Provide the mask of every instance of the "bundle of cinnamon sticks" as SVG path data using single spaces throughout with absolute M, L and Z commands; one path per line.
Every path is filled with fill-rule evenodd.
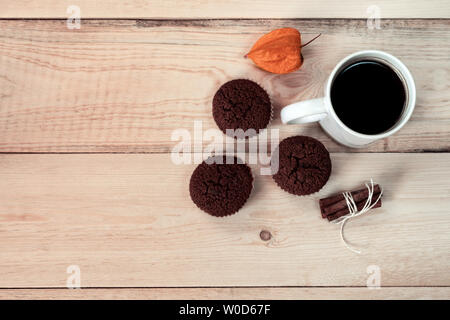
M 346 215 L 350 213 L 348 206 L 343 194 L 341 193 L 336 195 L 325 198 L 319 200 L 320 210 L 321 210 L 322 218 L 328 219 L 328 221 L 332 221 L 342 216 Z M 369 191 L 368 188 L 365 188 L 350 192 L 356 205 L 358 211 L 362 209 L 366 203 L 369 195 Z M 373 194 L 371 200 L 371 205 L 377 200 L 380 195 L 381 189 L 379 185 L 375 183 L 373 190 Z M 373 208 L 381 207 L 382 203 L 380 198 Z

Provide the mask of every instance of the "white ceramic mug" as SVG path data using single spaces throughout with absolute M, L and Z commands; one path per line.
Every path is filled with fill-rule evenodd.
M 410 72 L 404 64 L 397 58 L 385 52 L 373 50 L 357 52 L 348 56 L 339 62 L 332 72 L 327 82 L 325 89 L 325 97 L 295 103 L 284 107 L 281 111 L 281 119 L 283 123 L 292 124 L 298 124 L 318 121 L 324 130 L 334 139 L 338 142 L 344 145 L 355 148 L 362 147 L 377 140 L 385 138 L 393 134 L 402 128 L 410 118 L 415 106 L 416 96 L 416 91 L 414 81 Z M 372 60 L 381 62 L 388 66 L 395 71 L 404 84 L 406 99 L 403 111 L 400 118 L 392 128 L 385 132 L 379 134 L 369 135 L 360 133 L 353 130 L 348 127 L 338 118 L 331 102 L 330 93 L 335 78 L 345 67 L 362 60 Z

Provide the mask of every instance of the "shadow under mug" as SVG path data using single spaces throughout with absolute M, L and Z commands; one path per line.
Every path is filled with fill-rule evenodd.
M 404 64 L 398 59 L 390 54 L 382 51 L 372 50 L 366 50 L 357 52 L 348 56 L 339 62 L 330 75 L 325 88 L 325 97 L 295 103 L 284 107 L 281 111 L 281 119 L 283 123 L 290 124 L 299 124 L 319 121 L 320 125 L 328 135 L 338 142 L 346 146 L 356 148 L 363 147 L 377 140 L 385 138 L 393 134 L 402 128 L 410 118 L 415 106 L 416 96 L 416 91 L 414 81 L 410 72 Z M 368 135 L 357 132 L 346 126 L 338 117 L 332 106 L 330 94 L 335 77 L 346 67 L 361 60 L 370 60 L 382 62 L 396 72 L 399 77 L 404 84 L 406 97 L 405 104 L 401 116 L 395 125 L 387 131 L 379 134 Z

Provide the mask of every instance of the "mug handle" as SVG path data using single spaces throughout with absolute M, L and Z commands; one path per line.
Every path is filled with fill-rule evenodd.
M 324 118 L 328 115 L 327 110 L 326 112 L 325 98 L 317 98 L 315 99 L 294 103 L 284 107 L 281 111 L 281 119 L 283 123 L 288 124 L 299 124 L 319 121 Z

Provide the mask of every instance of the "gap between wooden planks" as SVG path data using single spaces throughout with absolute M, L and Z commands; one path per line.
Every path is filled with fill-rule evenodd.
M 366 18 L 370 17 L 393 18 L 450 18 L 450 5 L 448 1 L 442 0 L 430 0 L 426 1 L 412 0 L 376 0 L 348 0 L 344 1 L 322 0 L 311 1 L 303 0 L 284 0 L 280 1 L 266 0 L 253 1 L 247 0 L 216 0 L 212 1 L 196 0 L 154 0 L 150 1 L 134 0 L 125 1 L 119 0 L 104 0 L 100 1 L 80 0 L 75 2 L 71 0 L 0 0 L 0 18 L 66 18 L 70 15 L 67 11 L 68 6 L 75 5 L 80 8 L 82 18 L 155 18 L 159 19 L 226 18 Z
M 253 299 L 267 300 L 278 299 L 294 299 L 298 300 L 319 299 L 345 300 L 356 299 L 384 299 L 388 300 L 397 299 L 450 299 L 450 287 L 392 287 L 376 289 L 360 288 L 332 288 L 328 287 L 320 288 L 279 288 L 267 287 L 265 288 L 97 288 L 85 288 L 78 290 L 70 290 L 65 288 L 55 289 L 0 289 L 0 299 L 53 299 L 57 300 L 64 299 L 126 299 L 163 300 L 185 299 L 200 300 L 210 299 L 214 300 Z
M 450 67 L 448 61 L 450 50 L 450 20 L 382 20 L 380 30 L 368 30 L 365 20 L 343 20 L 319 19 L 315 20 L 193 20 L 189 21 L 121 20 L 83 20 L 81 30 L 68 30 L 64 20 L 0 20 L 0 152 L 149 152 L 169 152 L 177 142 L 170 139 L 174 129 L 187 129 L 192 133 L 195 120 L 202 122 L 204 131 L 217 128 L 212 118 L 211 103 L 214 93 L 222 83 L 235 78 L 249 78 L 257 81 L 270 93 L 274 104 L 274 117 L 270 128 L 279 129 L 281 138 L 297 134 L 309 135 L 320 139 L 331 152 L 406 152 L 434 151 L 448 152 L 450 148 Z M 289 126 L 280 124 L 279 113 L 282 106 L 293 102 L 322 96 L 324 83 L 335 64 L 346 55 L 362 49 L 379 49 L 387 51 L 401 58 L 411 70 L 417 85 L 417 105 L 411 121 L 397 134 L 361 150 L 345 148 L 333 142 L 316 124 Z M 287 75 L 273 75 L 260 70 L 243 56 L 259 36 L 273 29 L 286 26 L 299 28 L 305 41 L 321 32 L 322 36 L 304 50 L 305 62 L 301 70 Z
M 368 265 L 377 265 L 381 269 L 381 286 L 450 286 L 450 237 L 448 232 L 450 225 L 450 154 L 376 154 L 332 154 L 333 172 L 329 182 L 320 192 L 308 197 L 296 197 L 280 190 L 269 176 L 260 176 L 254 165 L 255 188 L 245 207 L 235 215 L 222 219 L 209 216 L 198 209 L 190 200 L 188 189 L 189 178 L 195 165 L 173 165 L 168 154 L 44 154 L 0 155 L 0 288 L 66 287 L 68 265 L 79 265 L 82 287 L 279 286 L 366 286 Z M 382 208 L 349 224 L 346 235 L 351 242 L 362 246 L 363 254 L 357 255 L 347 250 L 339 240 L 338 228 L 321 219 L 317 202 L 320 197 L 360 186 L 364 179 L 372 177 L 386 189 Z M 270 232 L 273 238 L 267 242 L 261 240 L 259 234 L 263 230 Z

